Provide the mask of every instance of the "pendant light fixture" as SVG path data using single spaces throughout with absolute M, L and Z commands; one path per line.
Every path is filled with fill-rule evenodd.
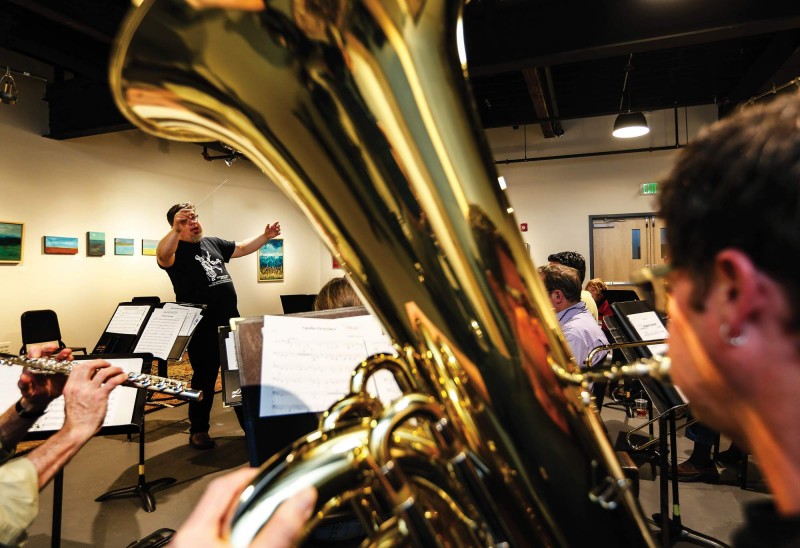
M 620 113 L 617 117 L 614 124 L 612 135 L 617 138 L 631 138 L 646 135 L 649 131 L 649 127 L 646 119 L 643 113 L 639 111 L 631 112 L 630 107 L 630 74 L 632 70 L 632 59 L 633 55 L 631 52 L 625 71 L 625 75 L 619 109 Z M 627 111 L 622 113 L 622 110 L 626 95 L 627 90 Z

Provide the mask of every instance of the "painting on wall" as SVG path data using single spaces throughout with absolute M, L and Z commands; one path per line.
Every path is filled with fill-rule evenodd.
M 115 255 L 125 255 L 129 256 L 134 255 L 134 239 L 122 238 L 114 238 L 115 246 Z
M 43 249 L 45 254 L 68 254 L 73 255 L 78 253 L 78 237 L 43 236 Z
M 142 242 L 142 256 L 156 256 L 156 250 L 159 240 L 143 239 Z
M 0 221 L 0 263 L 18 263 L 22 261 L 22 246 L 24 227 L 23 223 Z
M 284 243 L 283 239 L 272 239 L 259 249 L 257 255 L 258 259 L 257 270 L 258 282 L 284 281 Z
M 105 232 L 91 232 L 91 231 L 87 233 L 87 256 L 94 257 L 100 257 L 105 255 Z
M 340 269 L 342 268 L 339 262 L 336 257 L 332 255 L 332 268 L 335 269 Z

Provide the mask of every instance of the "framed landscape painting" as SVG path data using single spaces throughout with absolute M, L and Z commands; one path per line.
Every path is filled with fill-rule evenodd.
M 105 245 L 106 241 L 104 232 L 91 232 L 87 232 L 87 256 L 96 257 L 100 257 L 105 255 Z
M 78 237 L 43 236 L 43 248 L 45 254 L 68 254 L 73 255 L 78 253 Z
M 259 249 L 257 255 L 258 259 L 257 268 L 258 282 L 284 281 L 284 243 L 283 239 L 272 239 Z
M 24 227 L 23 223 L 0 221 L 0 263 L 18 263 L 22 261 L 22 246 Z
M 134 239 L 122 238 L 114 238 L 115 246 L 115 255 L 125 255 L 130 256 L 134 255 Z
M 156 256 L 156 250 L 159 240 L 142 239 L 142 256 Z

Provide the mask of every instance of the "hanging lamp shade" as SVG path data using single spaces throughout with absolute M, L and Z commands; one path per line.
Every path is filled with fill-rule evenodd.
M 638 137 L 649 133 L 649 129 L 646 118 L 642 112 L 629 112 L 619 114 L 615 121 L 612 136 L 619 138 L 629 138 Z

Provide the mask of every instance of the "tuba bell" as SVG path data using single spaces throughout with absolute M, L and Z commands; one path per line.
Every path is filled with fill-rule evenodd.
M 315 513 L 305 532 L 330 515 L 356 515 L 364 525 L 367 545 L 649 546 L 654 541 L 588 396 L 575 364 L 501 190 L 468 85 L 461 26 L 462 2 L 451 0 L 144 0 L 127 15 L 115 47 L 109 74 L 117 106 L 134 124 L 157 137 L 185 141 L 219 140 L 252 160 L 308 217 L 393 340 L 397 356 L 376 356 L 360 366 L 351 383 L 351 394 L 333 407 L 317 430 L 267 462 L 241 498 L 230 527 L 231 544 L 246 547 L 280 502 L 308 484 L 320 492 Z M 362 381 L 379 369 L 395 373 L 405 394 L 388 406 L 369 398 Z

